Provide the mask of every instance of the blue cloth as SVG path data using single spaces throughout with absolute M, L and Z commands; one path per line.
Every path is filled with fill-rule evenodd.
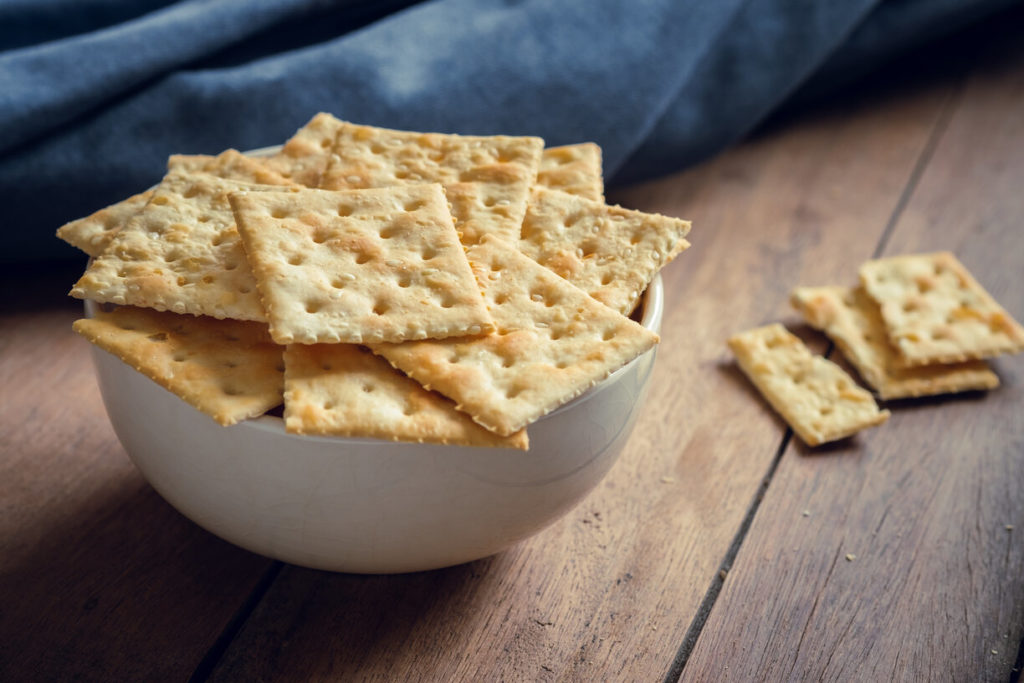
M 344 119 L 388 127 L 474 134 L 538 134 L 551 145 L 591 140 L 603 147 L 606 177 L 613 183 L 640 180 L 690 165 L 736 141 L 784 104 L 804 83 L 825 89 L 913 44 L 942 35 L 1010 5 L 1013 0 L 673 0 L 561 2 L 546 0 L 436 0 L 429 2 L 341 0 L 0 0 L 0 191 L 4 208 L 0 262 L 69 258 L 75 252 L 52 236 L 58 226 L 156 183 L 170 153 L 215 153 L 229 147 L 245 150 L 280 143 L 318 111 L 328 111 Z

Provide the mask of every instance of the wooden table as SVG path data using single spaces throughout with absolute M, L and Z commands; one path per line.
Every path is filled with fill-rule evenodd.
M 1024 313 L 1024 49 L 999 36 L 979 40 L 947 64 L 882 79 L 828 107 L 774 124 L 740 146 L 692 171 L 612 194 L 624 205 L 693 219 L 692 247 L 664 272 L 668 304 L 658 365 L 647 408 L 624 454 L 598 490 L 554 526 L 498 556 L 445 570 L 401 576 L 336 575 L 282 564 L 230 546 L 181 517 L 144 482 L 119 445 L 102 410 L 86 344 L 69 331 L 80 307 L 63 296 L 81 264 L 5 275 L 0 349 L 0 680 L 528 680 L 1015 680 L 1024 625 L 1024 356 L 993 361 L 1003 385 L 990 393 L 891 403 L 890 423 L 830 447 L 809 449 L 800 444 L 741 376 L 723 342 L 731 333 L 778 319 L 823 353 L 829 346 L 787 307 L 792 286 L 855 282 L 857 265 L 875 255 L 951 249 L 1019 320 Z

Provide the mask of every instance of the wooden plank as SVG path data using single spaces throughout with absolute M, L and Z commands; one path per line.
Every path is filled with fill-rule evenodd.
M 107 420 L 94 379 L 88 344 L 70 331 L 71 321 L 80 315 L 80 302 L 59 303 L 75 276 L 62 269 L 42 277 L 3 278 L 1 290 L 12 295 L 0 312 L 0 553 L 0 680 L 184 680 L 189 676 L 271 563 L 220 541 L 177 514 L 141 478 L 118 443 Z
M 786 452 L 741 551 L 683 673 L 683 680 L 1009 680 L 1024 630 L 1024 498 L 1019 491 L 1024 472 L 1024 357 L 994 361 L 1004 386 L 990 394 L 893 403 L 890 423 L 854 441 L 812 453 L 796 444 Z M 1024 50 L 1017 39 L 1003 42 L 972 76 L 958 97 L 946 130 L 884 249 L 886 254 L 952 249 L 1015 317 L 1024 318 L 1022 225 L 1024 198 Z M 837 269 L 828 278 L 800 278 L 805 285 L 844 281 L 864 254 L 837 251 Z
M 785 427 L 766 411 L 731 364 L 723 342 L 734 330 L 785 316 L 787 291 L 793 277 L 814 281 L 825 278 L 848 253 L 868 254 L 877 242 L 933 126 L 946 90 L 942 87 L 873 103 L 851 113 L 835 113 L 796 125 L 749 144 L 699 170 L 619 194 L 614 200 L 630 206 L 694 219 L 693 247 L 665 272 L 668 307 L 651 395 L 631 443 L 600 489 L 558 524 L 506 553 L 469 565 L 425 574 L 389 577 L 353 577 L 286 568 L 232 645 L 212 679 L 523 680 L 556 678 L 657 680 L 665 675 L 777 451 Z

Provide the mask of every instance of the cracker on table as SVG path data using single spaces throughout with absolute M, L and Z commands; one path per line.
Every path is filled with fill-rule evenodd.
M 476 243 L 483 234 L 493 234 L 509 241 L 516 239 L 525 212 L 529 189 L 536 180 L 543 142 L 540 138 L 504 136 L 468 136 L 400 131 L 346 123 L 342 124 L 335 139 L 330 161 L 321 179 L 320 187 L 326 189 L 351 189 L 385 187 L 413 183 L 440 183 L 444 185 L 460 237 L 465 245 Z
M 971 275 L 951 252 L 937 252 L 893 257 L 869 261 L 861 265 L 860 276 L 865 290 L 879 305 L 889 339 L 898 352 L 900 365 L 911 366 L 979 359 L 1024 350 L 1024 330 Z
M 522 227 L 519 248 L 523 253 L 585 291 L 599 301 L 624 314 L 629 314 L 656 273 L 690 245 L 685 239 L 691 224 L 685 220 L 625 209 L 539 187 L 534 188 Z
M 604 190 L 602 174 L 602 159 L 601 148 L 593 143 L 580 143 L 556 147 L 545 148 L 542 153 L 536 184 L 549 189 L 558 190 L 604 203 Z
M 429 184 L 349 191 L 302 190 L 297 192 L 258 192 L 233 194 L 231 200 L 247 255 L 253 268 L 274 339 L 281 343 L 358 343 L 483 334 L 493 330 L 493 323 L 454 228 L 440 184 Z
M 238 234 L 228 198 L 230 191 L 282 189 L 273 185 L 259 185 L 220 178 L 207 174 L 170 171 L 155 190 L 152 199 L 114 237 L 107 249 L 93 261 L 71 291 L 72 296 L 108 303 L 125 304 L 197 315 L 258 321 L 266 320 L 254 279 Z
M 838 366 L 823 357 L 811 353 L 799 338 L 787 331 L 781 324 L 776 323 L 735 335 L 727 341 L 741 368 L 758 390 L 807 445 L 815 446 L 849 436 L 863 429 L 886 422 L 890 414 L 888 410 L 880 410 L 869 392 L 857 385 L 851 377 Z
M 247 418 L 259 415 L 282 403 L 283 375 L 282 348 L 271 341 L 265 324 L 191 316 L 132 307 L 119 307 L 110 312 L 98 311 L 95 317 L 76 321 L 72 328 L 98 347 L 115 355 L 145 375 L 223 425 L 230 425 Z
M 983 361 L 976 360 L 950 364 L 931 365 L 903 368 L 898 366 L 896 352 L 889 343 L 878 306 L 861 287 L 826 286 L 822 287 L 797 287 L 791 294 L 791 302 L 809 324 L 827 334 L 870 386 L 874 388 L 881 398 L 887 400 L 996 388 L 1000 380 Z
M 497 327 L 496 333 L 480 337 L 370 345 L 372 350 L 421 384 L 454 400 L 457 408 L 470 415 L 476 422 L 500 435 L 510 435 L 581 393 L 658 343 L 657 335 L 588 296 L 499 239 L 490 236 L 466 251 Z
M 99 256 L 111 242 L 115 234 L 135 215 L 140 212 L 153 195 L 155 189 L 149 189 L 98 211 L 86 217 L 64 224 L 57 232 L 57 236 L 93 257 Z M 169 171 L 203 171 L 219 177 L 265 184 L 282 185 L 291 184 L 285 178 L 267 168 L 260 160 L 248 157 L 233 149 L 229 149 L 217 156 L 201 155 L 173 155 L 169 157 L 167 167 Z
M 317 187 L 327 165 L 334 139 L 342 124 L 340 120 L 328 113 L 321 112 L 317 114 L 294 134 L 282 147 L 280 151 L 265 160 L 269 168 L 296 183 L 309 187 Z
M 425 390 L 420 384 L 392 368 L 387 361 L 356 345 L 340 344 L 289 345 L 285 352 L 285 407 L 284 418 L 287 431 L 300 434 L 372 438 L 400 441 L 528 449 L 527 431 L 521 430 L 508 437 L 501 437 L 478 425 L 466 415 L 456 410 L 451 401 L 436 393 Z

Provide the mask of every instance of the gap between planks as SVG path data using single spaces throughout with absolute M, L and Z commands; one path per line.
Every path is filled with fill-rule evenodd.
M 691 623 L 664 679 L 665 683 L 674 683 L 680 679 L 687 662 L 723 587 L 725 579 L 744 541 L 781 460 L 793 437 L 792 429 L 787 428 L 781 440 L 773 460 L 752 501 L 719 567 L 719 571 L 714 575 L 697 612 Z M 979 56 L 977 50 L 954 77 L 955 84 L 940 104 L 936 121 L 883 230 L 870 258 L 874 259 L 882 256 L 889 242 L 895 227 L 905 210 L 948 127 L 966 84 L 968 76 Z M 830 339 L 823 357 L 829 358 L 836 347 Z M 1019 669 L 1024 658 L 1024 641 L 1022 641 L 1017 660 Z
M 207 681 L 236 637 L 278 577 L 285 565 L 283 562 L 275 560 L 265 572 L 249 595 L 229 621 L 200 661 L 189 678 L 187 683 L 202 683 Z

